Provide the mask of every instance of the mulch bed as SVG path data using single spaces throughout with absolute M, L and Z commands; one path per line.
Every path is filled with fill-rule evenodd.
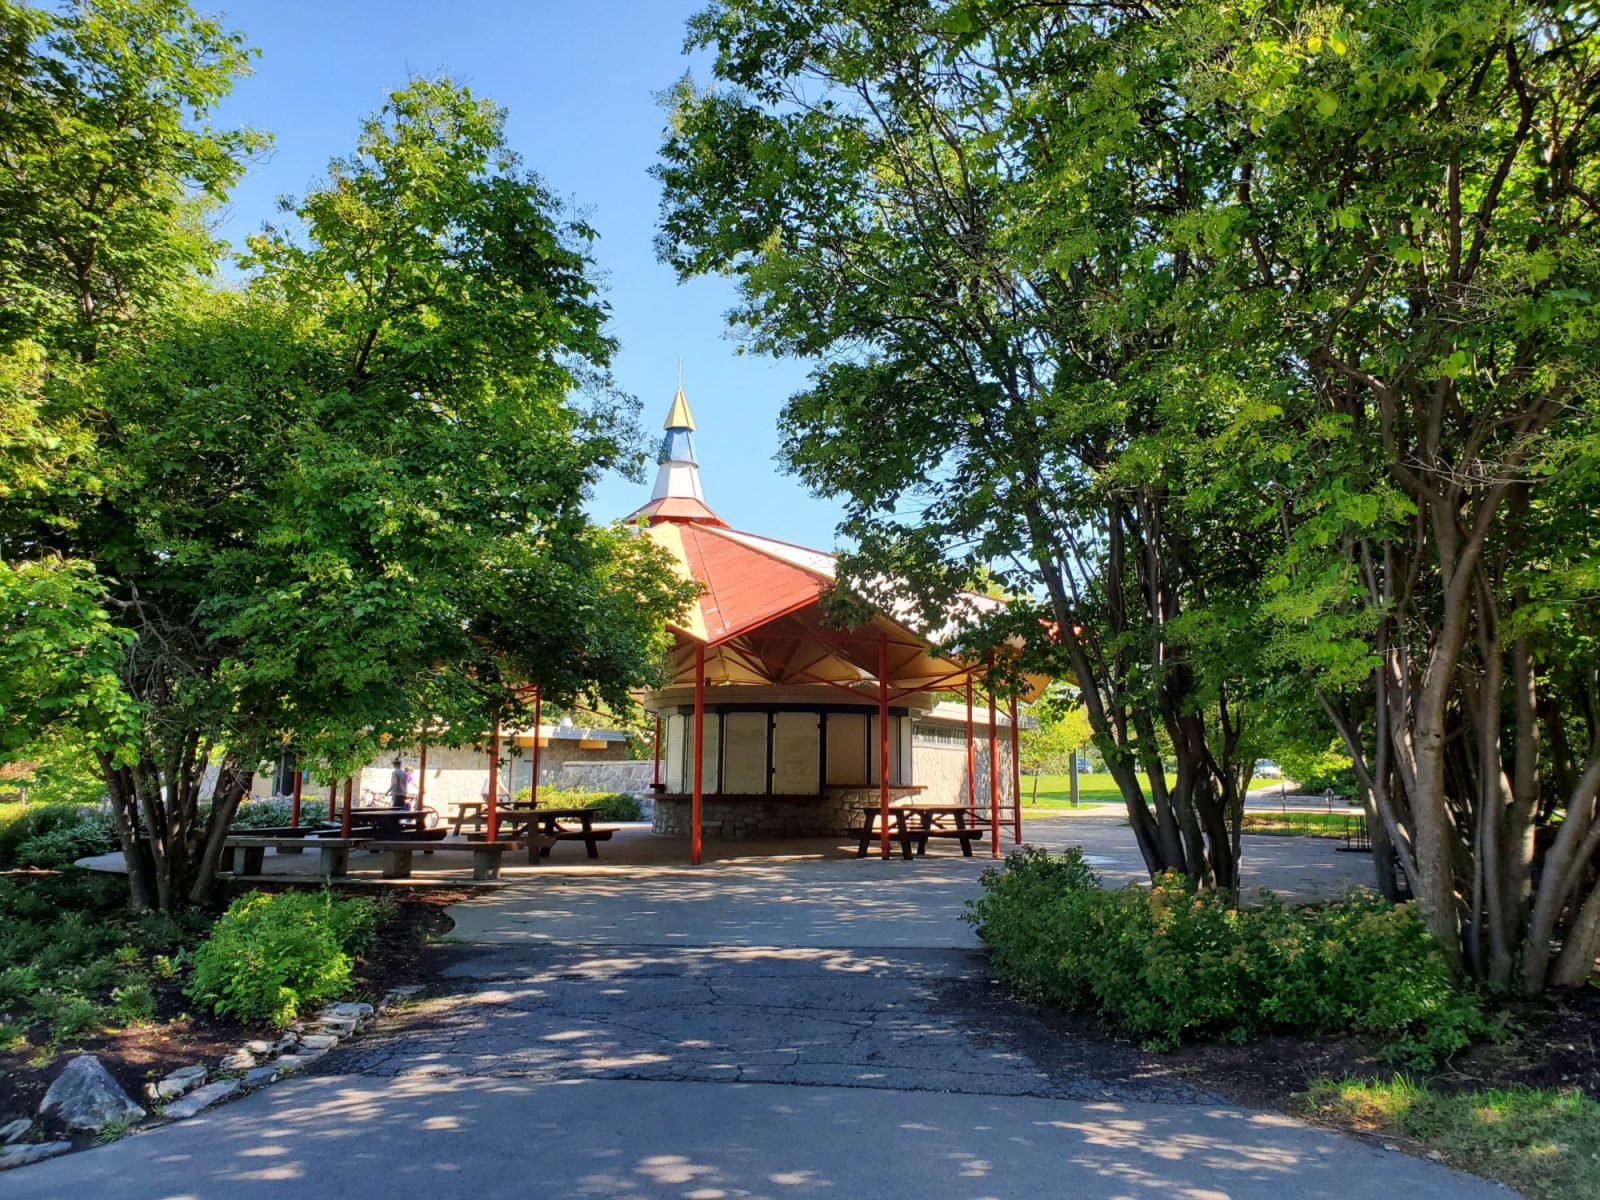
M 1433 1069 L 1406 1072 L 1441 1093 L 1524 1087 L 1579 1091 L 1600 1101 L 1600 987 L 1590 987 L 1540 1001 L 1519 1001 L 1504 1007 L 1511 1024 L 1503 1039 L 1475 1044 Z M 1285 1108 L 1318 1077 L 1388 1080 L 1400 1072 L 1377 1047 L 1359 1038 L 1271 1037 L 1241 1045 L 1189 1044 L 1170 1054 L 1148 1056 L 1205 1090 L 1257 1107 Z
M 134 1099 L 144 1101 L 144 1083 L 197 1061 L 210 1066 L 251 1038 L 274 1035 L 274 1030 L 254 1029 L 200 1012 L 182 992 L 183 980 L 150 980 L 156 995 L 157 1023 L 78 1039 L 45 1062 L 38 1061 L 39 1047 L 0 1052 L 0 1122 L 19 1116 L 34 1117 L 47 1088 L 73 1056 L 93 1052 Z M 394 986 L 424 982 L 427 958 L 420 950 L 427 940 L 446 934 L 454 925 L 443 909 L 482 892 L 460 887 L 440 886 L 393 887 L 352 883 L 339 887 L 340 897 L 361 895 L 394 903 L 393 915 L 381 926 L 369 955 L 359 962 L 355 974 L 358 988 L 351 998 L 374 1001 Z M 281 891 L 287 887 L 264 884 L 258 890 Z

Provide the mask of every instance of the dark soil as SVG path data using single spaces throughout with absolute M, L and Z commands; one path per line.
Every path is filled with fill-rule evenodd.
M 1404 1072 L 1442 1093 L 1509 1088 L 1577 1089 L 1593 1099 L 1600 1099 L 1600 987 L 1592 986 L 1543 1000 L 1517 1002 L 1503 1007 L 1508 1027 L 1499 1039 L 1482 1041 L 1433 1068 Z M 1193 1044 L 1169 1054 L 1150 1055 L 1203 1089 L 1257 1107 L 1287 1108 L 1317 1077 L 1388 1080 L 1403 1070 L 1383 1056 L 1382 1047 L 1357 1038 L 1305 1038 L 1287 1036 L 1258 1039 L 1245 1045 Z
M 273 1036 L 275 1031 L 251 1028 L 197 1011 L 182 991 L 183 978 L 168 981 L 150 980 L 156 992 L 156 1023 L 77 1039 L 54 1054 L 35 1046 L 0 1053 L 0 1123 L 19 1116 L 34 1117 L 47 1088 L 73 1056 L 94 1053 L 129 1094 L 144 1103 L 144 1083 L 198 1061 L 210 1066 L 251 1038 Z M 375 1001 L 393 986 L 426 981 L 424 945 L 453 928 L 443 909 L 476 893 L 463 888 L 420 886 L 402 888 L 351 883 L 338 889 L 341 896 L 362 895 L 393 905 L 368 955 L 357 964 L 355 999 Z M 264 885 L 261 890 L 285 890 L 275 885 Z

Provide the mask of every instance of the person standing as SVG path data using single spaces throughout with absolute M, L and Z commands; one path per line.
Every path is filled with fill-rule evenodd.
M 401 759 L 397 757 L 393 761 L 393 767 L 389 789 L 390 802 L 393 808 L 407 808 L 408 779 Z

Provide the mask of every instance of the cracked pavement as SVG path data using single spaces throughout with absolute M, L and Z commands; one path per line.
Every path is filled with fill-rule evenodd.
M 1182 1083 L 1142 1071 L 1137 1056 L 1126 1049 L 1053 1033 L 1021 1006 L 1001 1005 L 978 950 L 844 950 L 538 946 L 511 953 L 467 947 L 452 950 L 442 993 L 326 1060 L 326 1071 L 365 1075 L 490 1076 L 544 1080 L 605 1079 L 770 1083 L 1144 1102 L 1197 1103 L 1211 1100 Z M 986 1020 L 972 1020 L 988 1004 Z
M 428 950 L 429 994 L 297 1076 L 181 1123 L 7 1174 L 0 1193 L 19 1200 L 95 1195 L 96 1200 L 263 1200 L 286 1195 L 424 1200 L 550 1197 L 977 1200 L 1068 1196 L 1075 1200 L 1389 1200 L 1491 1200 L 1507 1190 L 1401 1153 L 1214 1099 L 1123 1047 L 1076 1033 L 1006 996 L 989 978 L 981 945 L 960 916 L 984 862 L 943 856 L 914 863 L 802 858 L 714 863 L 694 871 L 663 862 L 660 846 L 632 861 L 622 838 L 602 865 L 561 861 L 453 910 L 456 940 Z

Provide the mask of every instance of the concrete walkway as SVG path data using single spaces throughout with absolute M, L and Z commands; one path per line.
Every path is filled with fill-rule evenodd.
M 391 1200 L 455 1197 L 892 1198 L 1294 1198 L 1487 1200 L 1506 1191 L 1396 1152 L 1216 1100 L 1121 1047 L 1078 1036 L 1043 1013 L 1007 1000 L 988 978 L 982 948 L 958 916 L 984 862 L 944 856 L 914 863 L 823 859 L 724 862 L 692 871 L 667 863 L 597 869 L 582 860 L 563 860 L 456 909 L 456 942 L 439 950 L 435 995 L 323 1060 L 316 1074 L 286 1081 L 197 1119 L 6 1176 L 1 1192 L 18 1200 L 88 1194 L 107 1200 L 378 1196 Z M 1107 827 L 1101 858 L 1129 857 Z

